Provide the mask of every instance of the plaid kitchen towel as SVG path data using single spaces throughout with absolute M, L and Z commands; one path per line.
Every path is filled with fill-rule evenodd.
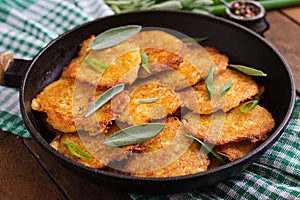
M 210 187 L 204 190 L 181 194 L 171 195 L 151 196 L 130 194 L 131 198 L 137 200 L 147 199 L 152 200 L 162 200 L 209 199 L 300 199 L 300 99 L 297 99 L 295 108 L 292 119 L 281 138 L 262 156 L 245 171 L 233 178 Z M 32 59 L 37 52 L 44 46 L 59 35 L 75 26 L 96 18 L 113 14 L 109 7 L 100 0 L 0 0 L 0 52 L 9 51 L 14 52 L 16 58 Z M 0 129 L 6 131 L 13 133 L 19 136 L 31 138 L 23 123 L 19 109 L 18 90 L 16 89 L 0 86 Z

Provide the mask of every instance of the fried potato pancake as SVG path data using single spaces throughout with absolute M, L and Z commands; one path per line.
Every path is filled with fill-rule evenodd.
M 148 31 L 141 32 L 129 39 L 128 42 L 133 43 L 140 47 L 142 51 L 144 51 L 148 58 L 149 67 L 150 73 L 146 72 L 142 67 L 139 72 L 139 77 L 147 77 L 152 74 L 155 73 L 171 69 L 177 69 L 179 65 L 183 60 L 182 56 L 185 45 L 181 40 L 170 34 L 165 32 L 156 30 Z
M 67 71 L 73 78 L 77 78 L 79 81 L 88 83 L 92 85 L 96 85 L 99 87 L 112 87 L 118 83 L 131 84 L 135 81 L 138 75 L 138 72 L 141 61 L 140 49 L 133 43 L 126 42 L 126 41 L 112 47 L 101 50 L 87 50 L 88 46 L 94 39 L 94 37 L 86 40 L 82 43 L 81 48 L 78 54 L 78 57 L 74 58 L 68 66 Z M 91 61 L 96 58 L 96 62 L 100 62 L 104 64 L 105 69 L 95 70 L 88 61 L 84 61 L 88 59 L 92 60 Z
M 147 177 L 165 177 L 178 176 L 196 173 L 206 171 L 210 161 L 207 155 L 201 151 L 198 146 L 188 139 L 183 135 L 184 131 L 180 121 L 174 117 L 169 117 L 166 122 L 163 131 L 157 136 L 139 145 L 145 149 L 139 153 L 135 153 L 132 157 L 129 157 L 125 167 L 130 171 L 132 176 Z
M 242 101 L 249 99 L 255 95 L 259 93 L 259 88 L 257 84 L 253 81 L 251 77 L 232 69 L 228 68 L 222 73 L 214 77 L 214 81 L 213 84 L 214 88 L 214 92 L 211 98 L 208 97 L 205 81 L 200 82 L 191 88 L 179 92 L 181 99 L 183 102 L 183 106 L 188 108 L 196 113 L 203 114 L 210 114 L 220 109 L 226 112 L 233 108 L 238 106 Z M 222 87 L 229 81 L 232 81 L 231 87 L 227 93 L 222 97 L 220 97 L 220 92 Z
M 237 159 L 241 158 L 251 152 L 256 147 L 256 143 L 253 143 L 247 140 L 239 142 L 233 142 L 226 144 L 222 146 L 216 146 L 214 149 L 217 153 L 226 157 L 231 161 L 237 160 Z
M 33 110 L 47 113 L 47 117 L 46 121 L 55 129 L 65 133 L 70 132 L 74 132 L 77 130 L 81 130 L 90 131 L 90 135 L 94 135 L 106 130 L 107 125 L 110 124 L 114 117 L 111 111 L 110 103 L 106 104 L 96 111 L 95 114 L 88 117 L 84 116 L 88 108 L 94 100 L 104 92 L 104 90 L 97 90 L 88 85 L 77 82 L 72 78 L 64 78 L 56 81 L 48 85 L 37 97 L 32 100 L 31 106 Z
M 161 80 L 162 83 L 167 84 L 173 89 L 177 91 L 194 85 L 207 76 L 210 68 L 213 64 L 215 67 L 214 73 L 217 74 L 224 71 L 228 64 L 228 57 L 225 55 L 219 53 L 215 48 L 211 47 L 206 47 L 202 48 L 201 46 L 193 44 L 187 44 L 187 47 L 185 48 L 183 56 L 184 58 L 182 63 L 180 63 L 178 69 L 174 70 L 166 71 L 167 72 L 158 73 L 155 77 Z
M 248 112 L 240 112 L 240 106 L 229 111 L 230 112 L 225 113 L 221 111 L 215 113 L 211 115 L 201 115 L 190 112 L 183 116 L 183 120 L 182 121 L 187 131 L 192 135 L 199 139 L 204 140 L 213 144 L 218 145 L 223 145 L 230 142 L 237 142 L 245 140 L 248 140 L 252 142 L 256 142 L 265 140 L 267 138 L 267 134 L 274 128 L 275 124 L 274 120 L 269 112 L 264 108 L 258 105 L 254 109 Z
M 173 113 L 180 107 L 181 103 L 178 98 L 176 93 L 170 88 L 162 84 L 161 84 L 159 80 L 155 80 L 147 81 L 141 82 L 131 86 L 129 89 L 124 91 L 117 96 L 112 99 L 112 109 L 116 119 L 122 122 L 125 122 L 132 125 L 148 123 L 152 120 L 161 119 L 168 115 Z
M 104 134 L 99 134 L 96 136 L 91 136 L 85 133 L 66 133 L 57 135 L 54 140 L 49 144 L 58 151 L 68 157 L 86 166 L 93 168 L 98 168 L 98 169 L 106 167 L 110 162 L 115 161 L 119 161 L 125 159 L 131 152 L 136 146 L 132 145 L 126 146 L 121 148 L 108 146 L 102 143 L 105 141 L 106 137 L 120 130 L 116 124 L 112 124 L 108 132 Z M 87 153 L 91 158 L 89 159 L 85 158 L 81 158 L 74 155 L 66 148 L 63 142 L 68 142 L 77 145 L 81 149 Z

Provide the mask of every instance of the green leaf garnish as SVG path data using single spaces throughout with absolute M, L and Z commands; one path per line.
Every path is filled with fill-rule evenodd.
M 184 136 L 188 138 L 193 140 L 198 146 L 203 146 L 207 152 L 208 150 L 209 154 L 210 152 L 212 156 L 221 163 L 223 164 L 227 164 L 226 163 L 222 157 L 216 153 L 213 149 L 208 146 L 203 142 L 197 138 L 193 137 L 193 136 L 188 134 L 184 134 Z
M 241 112 L 248 112 L 252 110 L 256 107 L 257 104 L 258 106 L 259 101 L 257 100 L 251 100 L 247 102 L 242 105 L 240 109 Z
M 241 65 L 229 64 L 228 66 L 237 70 L 245 74 L 252 76 L 266 76 L 268 75 L 263 72 L 263 71 L 248 67 Z
M 222 89 L 221 87 L 220 97 L 223 97 L 230 89 L 232 85 L 232 80 L 229 81 L 223 85 Z
M 148 61 L 148 57 L 144 51 L 142 51 L 141 56 L 141 64 L 143 68 L 144 68 L 147 73 L 151 73 L 149 67 Z
M 181 42 L 187 43 L 191 42 L 195 42 L 195 41 L 199 43 L 203 41 L 208 39 L 208 37 L 201 37 L 199 38 L 184 38 L 180 39 L 183 41 Z
M 119 84 L 115 86 L 106 91 L 100 96 L 99 95 L 98 99 L 93 102 L 88 109 L 85 115 L 85 117 L 88 117 L 90 115 L 106 103 L 116 95 L 123 91 L 124 89 L 124 84 Z
M 151 103 L 156 101 L 161 98 L 164 94 L 166 90 L 166 88 L 164 88 L 164 91 L 157 97 L 152 98 L 142 99 L 137 100 L 137 102 L 142 103 Z
M 99 60 L 95 58 L 84 58 L 84 61 L 91 67 L 97 71 L 101 72 L 107 68 L 108 67 Z
M 88 49 L 99 50 L 114 46 L 115 45 L 120 43 L 139 33 L 142 27 L 138 25 L 126 25 L 128 26 L 123 26 L 115 28 L 110 29 L 105 31 L 97 36 L 90 44 L 88 48 Z
M 212 65 L 209 71 L 208 75 L 205 81 L 206 85 L 206 89 L 208 94 L 208 96 L 210 99 L 213 92 L 214 88 L 213 87 L 213 73 L 214 69 Z
M 146 141 L 158 135 L 163 129 L 165 125 L 161 123 L 150 123 L 148 124 L 144 124 L 135 126 L 131 126 L 122 130 L 121 130 L 114 134 L 108 137 L 104 143 L 105 144 L 111 146 L 124 146 L 128 145 L 135 144 Z
M 70 153 L 77 157 L 82 158 L 90 159 L 91 158 L 90 155 L 83 150 L 75 144 L 74 143 L 66 142 L 62 142 L 62 143 L 67 149 Z
M 154 98 L 141 99 L 137 100 L 139 103 L 151 103 L 156 101 L 160 98 L 156 97 Z

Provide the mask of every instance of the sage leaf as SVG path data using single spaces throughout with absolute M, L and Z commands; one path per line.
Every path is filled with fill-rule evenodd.
M 245 74 L 252 76 L 267 76 L 267 73 L 266 75 L 263 71 L 252 68 L 245 66 L 241 65 L 229 64 L 228 66 L 237 70 Z
M 205 81 L 206 85 L 206 89 L 208 94 L 208 96 L 210 99 L 214 90 L 213 85 L 213 73 L 214 69 L 212 65 L 209 71 L 208 75 Z
M 207 152 L 208 152 L 217 160 L 221 163 L 223 164 L 227 164 L 226 163 L 222 157 L 216 153 L 213 149 L 208 146 L 203 142 L 197 138 L 193 137 L 193 136 L 188 134 L 184 134 L 185 136 L 186 137 L 192 140 L 199 146 L 203 146 Z
M 95 100 L 90 106 L 87 111 L 85 115 L 85 117 L 88 117 L 90 115 L 106 103 L 110 100 L 116 95 L 123 91 L 124 89 L 124 84 L 119 84 L 115 86 L 106 91 Z
M 202 37 L 198 38 L 184 38 L 180 39 L 182 40 L 182 42 L 186 43 L 195 42 L 195 41 L 199 43 L 203 41 L 208 39 L 208 37 Z
M 62 143 L 67 149 L 70 153 L 77 157 L 81 158 L 85 158 L 89 159 L 91 158 L 89 154 L 76 145 L 76 144 L 68 142 L 62 142 Z
M 135 144 L 146 141 L 156 136 L 163 130 L 165 125 L 161 123 L 147 123 L 149 124 L 145 124 L 133 126 L 123 129 L 112 135 L 108 137 L 104 143 L 105 144 L 111 146 L 124 146 L 128 145 Z
M 99 72 L 103 72 L 103 70 L 104 70 L 108 67 L 99 60 L 95 58 L 84 58 L 84 60 L 88 65 L 94 69 Z
M 230 89 L 232 85 L 232 80 L 229 81 L 223 85 L 222 89 L 221 87 L 220 97 L 223 97 Z
M 151 73 L 149 67 L 148 61 L 148 57 L 144 51 L 142 51 L 141 56 L 141 61 L 142 63 L 141 64 L 143 68 L 144 68 L 147 73 Z
M 250 111 L 254 109 L 259 102 L 258 100 L 251 100 L 245 103 L 241 106 L 240 111 L 245 113 Z
M 90 44 L 88 48 L 88 49 L 99 50 L 114 46 L 130 38 L 140 32 L 140 31 L 142 27 L 138 25 L 126 25 L 128 26 L 123 26 L 115 28 L 110 29 L 105 31 L 97 36 Z

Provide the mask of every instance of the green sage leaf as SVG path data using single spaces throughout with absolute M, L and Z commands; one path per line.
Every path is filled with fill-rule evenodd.
M 205 149 L 207 151 L 217 160 L 221 163 L 223 164 L 227 164 L 226 163 L 222 157 L 216 153 L 213 149 L 208 146 L 203 142 L 197 138 L 193 137 L 193 136 L 188 134 L 184 134 L 185 136 L 186 137 L 193 140 L 198 146 L 203 146 Z
M 140 32 L 140 31 L 142 27 L 138 25 L 126 25 L 128 26 L 123 26 L 115 28 L 110 29 L 105 31 L 97 36 L 94 41 L 91 42 L 88 49 L 99 50 L 114 46 L 126 40 Z
M 196 42 L 200 43 L 201 42 L 208 39 L 208 37 L 201 37 L 199 38 L 182 38 L 181 41 L 185 43 Z
M 90 159 L 91 158 L 89 154 L 76 145 L 76 144 L 68 142 L 62 142 L 62 143 L 67 149 L 70 153 L 77 157 L 82 158 Z
M 84 60 L 88 65 L 94 69 L 99 72 L 103 72 L 103 70 L 104 70 L 108 67 L 99 60 L 95 58 L 84 58 Z
M 232 85 L 232 80 L 229 81 L 223 85 L 222 89 L 221 87 L 220 97 L 223 97 L 230 89 Z
M 124 89 L 124 84 L 119 84 L 115 86 L 106 91 L 101 95 L 98 98 L 98 99 L 93 102 L 88 109 L 85 115 L 85 117 L 88 117 L 90 115 L 106 103 L 110 100 L 116 95 L 123 91 Z
M 148 57 L 144 51 L 142 51 L 141 54 L 141 61 L 142 63 L 141 64 L 143 68 L 144 68 L 147 73 L 151 73 L 149 67 L 148 61 Z
M 206 85 L 206 89 L 208 94 L 208 96 L 210 99 L 214 90 L 213 85 L 213 75 L 214 69 L 212 65 L 209 71 L 208 75 L 205 81 Z
M 108 137 L 104 143 L 105 144 L 111 146 L 124 146 L 128 145 L 135 144 L 146 141 L 156 136 L 163 130 L 165 125 L 161 123 L 149 123 L 147 124 L 138 125 L 134 126 L 131 126 L 122 130 L 121 130 L 114 134 Z
M 258 106 L 259 101 L 257 100 L 251 100 L 245 103 L 241 106 L 240 111 L 246 113 L 244 112 L 248 112 L 252 110 L 256 107 L 257 104 Z
M 267 73 L 266 75 L 263 71 L 252 68 L 245 66 L 241 65 L 229 64 L 228 66 L 237 70 L 245 74 L 252 76 L 267 76 Z

